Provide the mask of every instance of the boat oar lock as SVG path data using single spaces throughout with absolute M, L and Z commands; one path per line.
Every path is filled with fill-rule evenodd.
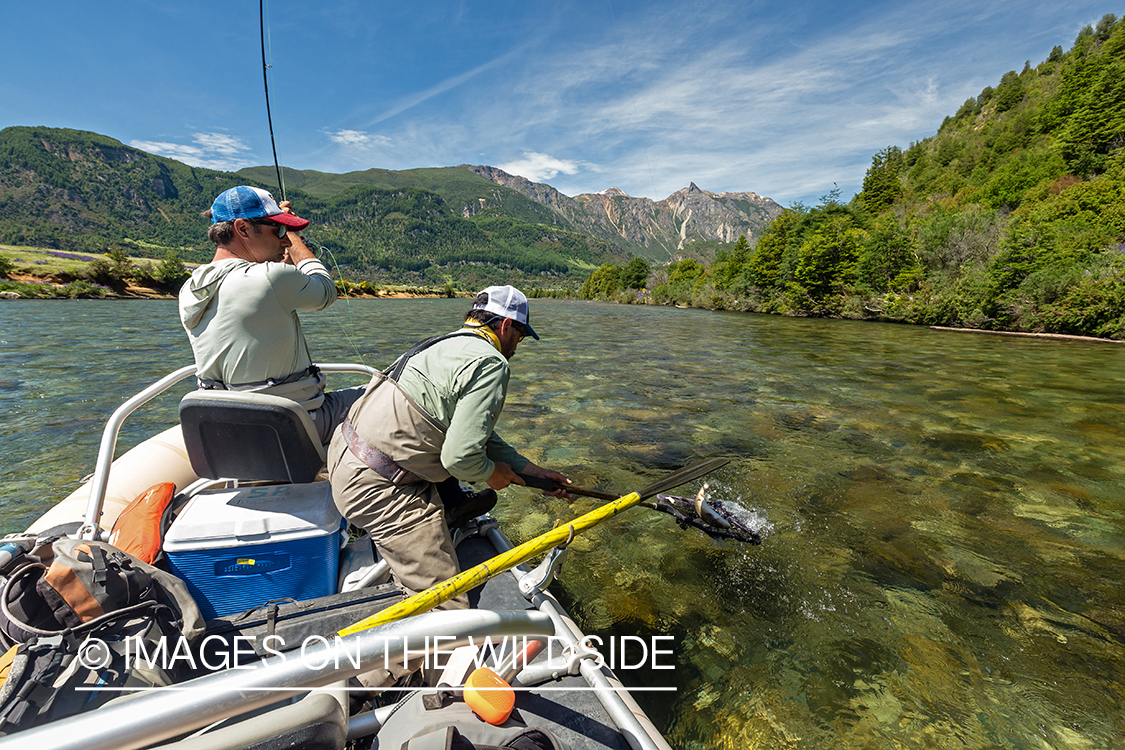
M 545 551 L 569 541 L 573 536 L 639 503 L 643 500 L 699 478 L 730 462 L 725 458 L 714 458 L 702 461 L 677 471 L 639 491 L 616 498 L 600 507 L 534 538 L 410 597 L 340 631 L 338 635 L 345 636 L 428 611 Z M 550 490 L 557 489 L 552 481 Z M 565 489 L 572 490 L 568 484 Z

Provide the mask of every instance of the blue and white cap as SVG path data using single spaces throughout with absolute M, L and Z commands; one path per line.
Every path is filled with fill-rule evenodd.
M 510 285 L 489 287 L 477 294 L 473 308 L 487 311 L 499 316 L 509 318 L 525 326 L 529 335 L 539 341 L 539 337 L 532 328 L 529 322 L 529 306 L 527 298 L 521 291 Z
M 257 219 L 264 218 L 297 230 L 303 229 L 309 225 L 309 221 L 283 211 L 271 194 L 262 189 L 246 186 L 238 186 L 225 191 L 216 198 L 211 208 L 212 224 L 222 221 L 232 221 L 236 219 Z

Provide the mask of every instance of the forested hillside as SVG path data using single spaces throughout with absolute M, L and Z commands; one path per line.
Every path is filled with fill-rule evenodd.
M 437 193 L 413 188 L 390 190 L 371 187 L 353 187 L 325 201 L 309 197 L 303 214 L 314 223 L 307 234 L 328 247 L 348 278 L 437 283 L 449 278 L 471 289 L 501 280 L 526 286 L 573 287 L 593 268 L 608 261 L 624 259 L 624 253 L 611 244 L 545 224 L 534 224 L 504 216 L 461 217 Z
M 623 268 L 606 264 L 591 276 L 583 290 L 587 296 L 799 315 L 843 317 L 1001 330 L 1067 333 L 1125 339 L 1125 23 L 1108 14 L 1096 26 L 1083 29 L 1068 52 L 1057 46 L 1046 61 L 1006 73 L 943 122 L 936 135 L 907 147 L 889 146 L 874 156 L 860 193 L 845 204 L 834 191 L 817 206 L 792 205 L 776 218 L 754 248 L 741 243 L 708 267 L 691 260 L 669 265 L 639 283 L 651 292 L 623 291 Z
M 298 213 L 314 221 L 306 235 L 332 249 L 330 260 L 351 280 L 437 284 L 451 282 L 471 289 L 494 281 L 544 287 L 574 288 L 597 265 L 626 259 L 625 253 L 609 243 L 537 221 L 548 210 L 514 192 L 488 182 L 466 170 L 429 170 L 418 182 L 478 183 L 466 189 L 503 192 L 496 204 L 513 203 L 516 218 L 497 209 L 466 218 L 436 193 L 420 188 L 336 184 L 333 189 L 323 189 L 336 176 L 322 175 L 320 180 L 305 180 L 321 190 L 316 196 L 291 187 L 286 193 Z M 261 170 L 238 174 L 197 168 L 131 148 L 111 138 L 84 131 L 14 126 L 0 131 L 0 243 L 89 252 L 126 251 L 129 255 L 162 258 L 170 249 L 186 260 L 209 260 L 213 251 L 206 239 L 207 221 L 199 215 L 220 191 L 245 183 L 272 188 L 268 181 L 251 179 Z M 303 174 L 289 172 L 299 184 Z
M 407 170 L 372 169 L 341 174 L 283 168 L 282 174 L 287 191 L 293 189 L 327 200 L 353 187 L 373 187 L 388 190 L 415 188 L 437 193 L 452 210 L 466 218 L 483 214 L 491 217 L 504 216 L 530 223 L 557 225 L 573 231 L 574 227 L 546 207 L 514 190 L 505 188 L 475 173 L 465 165 L 454 167 L 423 168 Z M 277 175 L 274 166 L 259 166 L 240 169 L 237 174 L 276 192 Z
M 193 168 L 173 160 L 147 154 L 107 137 L 90 132 L 66 129 L 14 127 L 0 130 L 0 243 L 37 246 L 63 250 L 101 251 L 133 239 L 141 255 L 141 245 L 159 246 L 154 258 L 170 247 L 179 250 L 204 249 L 207 223 L 199 215 L 222 190 L 238 183 L 235 174 Z
M 640 256 L 655 262 L 666 262 L 670 257 L 712 260 L 717 249 L 730 246 L 741 233 L 757 238 L 782 207 L 771 200 L 751 192 L 715 194 L 698 188 L 694 183 L 661 201 L 632 197 L 613 187 L 601 193 L 568 197 L 546 183 L 537 183 L 490 166 L 463 165 L 456 167 L 426 168 L 398 171 L 374 169 L 338 174 L 304 170 L 282 169 L 285 186 L 328 200 L 354 187 L 374 187 L 389 190 L 416 188 L 436 192 L 455 213 L 470 219 L 514 218 L 527 223 L 550 225 L 618 247 L 626 256 Z M 253 182 L 276 189 L 277 173 L 272 165 L 243 168 L 238 173 Z

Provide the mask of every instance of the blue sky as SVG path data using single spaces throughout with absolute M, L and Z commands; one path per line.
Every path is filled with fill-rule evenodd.
M 551 185 L 570 195 L 613 187 L 658 200 L 693 181 L 706 191 L 754 191 L 787 205 L 797 201 L 814 204 L 837 184 L 846 199 L 858 190 L 873 153 L 890 144 L 905 146 L 934 133 L 944 118 L 1007 71 L 1043 61 L 1056 43 L 1068 50 L 1081 27 L 1121 8 L 1104 1 L 899 0 L 867 3 L 652 0 L 515 1 L 397 3 L 354 0 L 267 1 L 271 104 L 279 157 L 285 166 L 330 172 L 486 163 Z M 272 163 L 263 92 L 257 2 L 119 0 L 109 3 L 11 1 L 0 14 L 5 31 L 0 56 L 0 125 L 42 125 L 89 130 L 198 166 L 228 169 Z

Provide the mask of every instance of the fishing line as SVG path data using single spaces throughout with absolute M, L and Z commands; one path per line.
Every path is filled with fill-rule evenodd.
M 268 90 L 268 71 L 272 68 L 267 61 L 267 45 L 268 27 L 263 0 L 259 0 L 260 31 L 263 78 L 267 115 L 272 150 L 281 201 L 285 201 L 285 188 L 276 146 Z M 328 247 L 309 238 L 301 237 L 308 247 L 313 249 L 317 257 L 327 254 L 331 261 L 331 267 L 335 270 L 350 316 L 351 312 L 350 305 L 351 299 L 348 293 L 348 283 L 344 278 L 334 254 Z M 367 364 L 355 341 L 351 331 L 346 327 L 338 314 L 333 310 L 332 315 L 343 333 L 346 340 L 362 364 Z M 270 37 L 270 58 L 272 58 L 272 37 Z
M 266 47 L 266 26 L 264 6 L 264 0 L 259 0 L 261 49 L 263 78 L 268 123 L 270 135 L 271 145 L 281 199 L 285 201 L 285 190 L 276 149 L 269 98 L 268 85 L 268 71 L 271 66 L 267 64 Z
M 351 348 L 362 364 L 367 365 L 365 357 L 359 349 L 353 336 L 354 328 L 354 317 L 350 306 L 352 298 L 348 294 L 348 283 L 344 278 L 342 272 L 334 254 L 327 246 L 306 238 L 302 238 L 308 246 L 312 248 L 318 257 L 323 257 L 326 253 L 331 262 L 331 268 L 335 270 L 340 282 L 340 286 L 343 290 L 343 296 L 348 315 L 353 322 L 351 329 L 345 325 L 343 320 L 333 309 L 329 310 Z

